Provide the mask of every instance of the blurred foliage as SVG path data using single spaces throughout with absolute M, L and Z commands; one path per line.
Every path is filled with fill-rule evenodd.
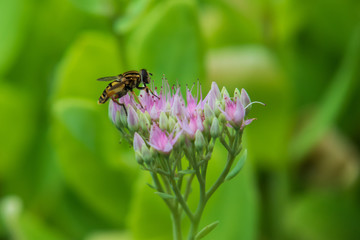
M 201 226 L 219 220 L 217 228 L 203 239 L 321 239 L 358 239 L 360 232 L 360 184 L 359 180 L 360 113 L 358 92 L 360 88 L 360 2 L 356 0 L 271 1 L 267 0 L 181 0 L 17 0 L 9 1 L 1 0 L 0 5 L 0 200 L 0 239 L 86 239 L 90 240 L 171 239 L 170 215 L 160 198 L 145 184 L 151 181 L 137 166 L 131 146 L 121 142 L 116 129 L 107 118 L 107 107 L 95 105 L 105 85 L 95 79 L 133 69 L 148 68 L 154 75 L 155 84 L 159 85 L 164 73 L 170 83 L 191 84 L 199 78 L 205 94 L 213 80 L 230 91 L 245 87 L 252 99 L 266 103 L 267 107 L 253 106 L 251 114 L 259 118 L 246 130 L 245 143 L 248 153 L 248 159 L 240 175 L 227 183 L 216 193 L 206 209 Z M 216 151 L 209 167 L 209 181 L 213 180 L 222 164 L 224 151 L 220 148 Z M 193 195 L 199 190 L 193 185 Z

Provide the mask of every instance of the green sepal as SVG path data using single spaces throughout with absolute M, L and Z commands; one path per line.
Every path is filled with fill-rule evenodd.
M 161 198 L 166 199 L 173 199 L 176 197 L 174 196 L 166 193 L 160 192 L 155 192 L 155 194 L 159 195 Z
M 226 181 L 230 180 L 236 176 L 241 170 L 245 163 L 247 156 L 247 151 L 245 148 L 245 150 L 241 157 L 235 166 L 232 170 L 227 176 L 225 179 Z
M 198 233 L 195 237 L 196 240 L 201 239 L 211 232 L 219 223 L 219 221 L 216 221 L 206 226 L 200 231 Z

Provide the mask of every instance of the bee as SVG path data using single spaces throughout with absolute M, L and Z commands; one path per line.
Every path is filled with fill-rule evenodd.
M 116 103 L 124 108 L 127 115 L 127 112 L 124 104 L 120 103 L 116 100 L 124 96 L 129 92 L 131 92 L 143 109 L 142 104 L 132 89 L 136 88 L 140 90 L 146 89 L 145 90 L 148 94 L 150 91 L 152 95 L 158 98 L 160 98 L 153 93 L 153 91 L 145 85 L 150 83 L 150 77 L 152 74 L 145 69 L 141 69 L 140 71 L 128 71 L 122 74 L 116 76 L 104 77 L 97 79 L 99 81 L 112 81 L 105 89 L 100 97 L 98 101 L 99 104 L 103 104 L 110 98 Z M 143 84 L 143 86 L 139 85 Z

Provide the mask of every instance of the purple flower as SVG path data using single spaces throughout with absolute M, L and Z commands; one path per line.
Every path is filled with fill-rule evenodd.
M 186 88 L 186 102 L 182 95 L 179 86 L 170 87 L 167 81 L 163 79 L 163 85 L 158 93 L 156 89 L 152 89 L 157 97 L 152 94 L 142 90 L 138 98 L 142 106 L 135 100 L 131 93 L 119 99 L 119 103 L 125 104 L 127 111 L 127 115 L 123 108 L 111 101 L 109 107 L 109 116 L 119 129 L 128 129 L 130 133 L 127 137 L 134 142 L 134 148 L 139 149 L 140 143 L 143 144 L 144 139 L 149 139 L 149 144 L 158 151 L 165 153 L 169 153 L 172 149 L 176 141 L 181 134 L 191 142 L 195 140 L 196 132 L 201 132 L 205 139 L 211 135 L 215 138 L 221 135 L 221 131 L 226 127 L 231 127 L 241 130 L 246 126 L 250 124 L 254 119 L 245 119 L 251 105 L 258 102 L 251 102 L 250 97 L 243 88 L 240 92 L 237 88 L 234 93 L 234 97 L 230 97 L 228 91 L 223 87 L 221 91 L 215 81 L 211 85 L 211 89 L 203 100 L 201 91 L 201 87 L 198 83 L 197 96 L 193 97 L 192 89 Z M 176 137 L 168 133 L 176 129 L 177 135 Z
M 168 136 L 165 132 L 160 129 L 157 124 L 153 124 L 150 133 L 149 145 L 151 146 L 158 151 L 167 154 L 172 150 L 174 145 L 179 137 L 181 133 L 180 131 L 176 136 L 177 137 L 173 137 L 173 133 Z
M 185 115 L 186 111 L 184 101 L 181 95 L 180 94 L 180 90 L 179 88 L 174 96 L 172 107 L 172 115 L 173 115 L 181 119 L 185 117 L 186 113 Z
M 227 98 L 225 101 L 225 111 L 224 111 L 220 108 L 219 108 L 221 112 L 225 115 L 227 121 L 229 121 L 231 125 L 237 126 L 238 127 L 242 125 L 244 118 L 245 114 L 245 110 L 239 98 L 236 98 L 234 103 L 230 98 Z
M 188 120 L 186 119 L 182 121 L 180 119 L 179 122 L 181 127 L 191 139 L 193 139 L 195 135 L 197 130 L 203 131 L 204 130 L 203 121 L 200 115 L 199 114 L 195 114 L 189 117 L 191 118 Z
M 187 105 L 187 109 L 186 107 L 187 112 L 189 115 L 190 116 L 194 114 L 197 108 L 198 107 L 195 99 L 192 95 L 190 90 L 188 88 L 187 91 L 186 95 Z
M 214 110 L 216 106 L 216 101 L 221 99 L 221 94 L 219 88 L 215 82 L 212 82 L 211 89 L 208 94 L 205 98 L 204 101 L 208 103 L 212 110 Z

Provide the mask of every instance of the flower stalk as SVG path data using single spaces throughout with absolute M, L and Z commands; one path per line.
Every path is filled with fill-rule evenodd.
M 197 91 L 197 96 L 193 96 L 190 89 L 186 87 L 186 100 L 181 96 L 180 87 L 170 87 L 167 81 L 163 80 L 161 91 L 152 88 L 158 99 L 145 91 L 141 91 L 139 97 L 141 104 L 135 101 L 133 96 L 129 94 L 118 101 L 126 106 L 128 114 L 114 102 L 110 102 L 109 109 L 109 117 L 126 140 L 133 144 L 137 161 L 143 170 L 150 172 L 156 192 L 163 200 L 170 211 L 173 224 L 173 238 L 177 240 L 183 240 L 182 221 L 184 214 L 190 222 L 190 229 L 188 229 L 187 240 L 199 239 L 209 233 L 216 226 L 217 222 L 211 224 L 199 231 L 199 227 L 203 212 L 209 199 L 227 179 L 235 160 L 242 150 L 242 137 L 244 128 L 255 119 L 247 119 L 250 107 L 253 103 L 245 90 L 235 90 L 234 97 L 230 97 L 225 87 L 220 91 L 216 83 L 213 83 L 211 89 L 203 100 L 200 85 Z M 221 173 L 213 185 L 207 187 L 207 170 L 217 140 L 224 146 L 228 153 L 227 160 Z M 198 203 L 196 209 L 191 209 L 188 203 L 188 199 L 195 179 L 199 187 Z

